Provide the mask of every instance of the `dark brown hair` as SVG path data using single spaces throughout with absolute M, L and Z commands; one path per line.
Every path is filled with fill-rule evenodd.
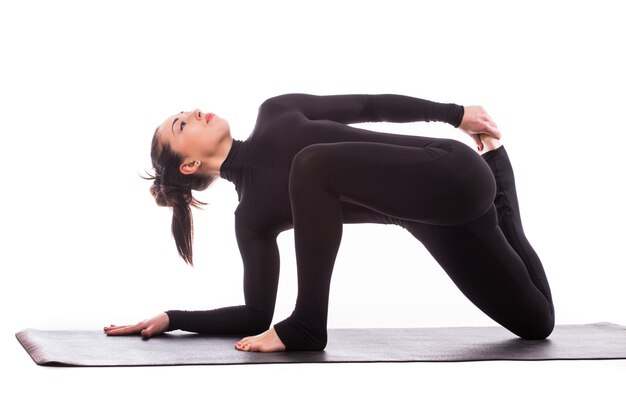
M 193 236 L 193 223 L 191 206 L 198 208 L 207 204 L 196 199 L 192 194 L 192 190 L 206 190 L 214 181 L 215 177 L 196 174 L 183 175 L 179 169 L 183 159 L 182 156 L 173 151 L 168 143 L 162 143 L 159 139 L 159 127 L 154 131 L 151 147 L 151 155 L 152 163 L 155 173 L 143 178 L 154 181 L 149 190 L 159 206 L 171 207 L 173 211 L 171 230 L 174 237 L 177 249 L 183 260 L 193 266 L 193 252 L 192 248 Z

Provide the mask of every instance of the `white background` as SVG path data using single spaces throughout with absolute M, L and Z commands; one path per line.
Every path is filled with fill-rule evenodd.
M 433 416 L 450 412 L 520 415 L 538 411 L 594 411 L 604 415 L 621 414 L 617 381 L 623 381 L 626 361 L 604 361 L 220 366 L 206 367 L 88 369 L 37 368 L 13 336 L 21 329 L 99 329 L 105 325 L 131 323 L 168 309 L 207 309 L 243 303 L 241 261 L 235 240 L 232 214 L 238 201 L 233 185 L 223 179 L 197 197 L 211 205 L 194 213 L 196 268 L 190 268 L 178 257 L 170 232 L 170 209 L 157 207 L 140 175 L 150 168 L 149 149 L 152 132 L 170 114 L 198 107 L 228 119 L 234 137 L 243 141 L 251 132 L 259 104 L 268 97 L 289 92 L 320 94 L 397 93 L 443 102 L 484 106 L 500 128 L 515 171 L 524 229 L 548 273 L 556 307 L 557 324 L 608 322 L 626 324 L 624 257 L 624 106 L 626 66 L 623 59 L 624 19 L 615 2 L 441 2 L 360 1 L 305 3 L 282 1 L 236 2 L 4 2 L 0 8 L 1 232 L 1 348 L 5 366 L 1 377 L 2 407 L 69 415 L 94 415 L 152 413 L 222 414 L 227 413 L 317 415 L 327 411 L 363 413 L 426 411 Z M 420 243 L 397 226 L 346 225 L 331 288 L 329 327 L 479 326 L 496 324 L 466 300 Z M 289 315 L 295 302 L 296 281 L 292 231 L 280 234 L 281 278 L 274 323 Z M 417 135 L 454 138 L 473 146 L 472 139 L 443 123 L 367 124 L 358 127 Z

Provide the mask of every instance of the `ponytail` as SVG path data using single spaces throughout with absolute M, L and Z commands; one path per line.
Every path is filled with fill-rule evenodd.
M 151 152 L 152 164 L 156 174 L 141 178 L 154 181 L 150 188 L 150 192 L 159 206 L 171 207 L 173 212 L 171 230 L 178 252 L 185 262 L 193 266 L 193 221 L 191 207 L 199 208 L 207 204 L 196 199 L 192 194 L 192 190 L 204 190 L 212 184 L 215 178 L 210 176 L 203 176 L 196 174 L 184 175 L 179 171 L 179 167 L 182 162 L 182 157 L 174 152 L 168 144 L 159 143 L 158 127 L 153 136 Z

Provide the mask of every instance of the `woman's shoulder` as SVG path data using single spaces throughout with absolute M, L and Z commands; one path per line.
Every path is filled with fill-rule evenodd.
M 308 120 L 304 115 L 300 109 L 290 104 L 286 94 L 269 98 L 262 103 L 259 107 L 254 130 L 252 137 L 257 141 L 261 138 L 276 138 L 280 133 L 307 122 Z
M 268 98 L 263 102 L 259 108 L 270 111 L 291 112 L 301 113 L 309 106 L 322 96 L 320 96 L 304 93 L 285 93 Z
M 267 106 L 276 105 L 289 106 L 294 100 L 298 101 L 296 100 L 303 98 L 308 94 L 298 93 L 285 93 L 268 98 L 262 103 L 260 107 Z

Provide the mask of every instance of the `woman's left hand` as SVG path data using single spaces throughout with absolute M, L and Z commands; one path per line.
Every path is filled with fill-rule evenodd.
M 464 115 L 459 128 L 472 137 L 476 143 L 479 151 L 483 150 L 483 144 L 480 138 L 481 133 L 500 139 L 501 135 L 496 124 L 487 113 L 482 106 L 464 106 Z

